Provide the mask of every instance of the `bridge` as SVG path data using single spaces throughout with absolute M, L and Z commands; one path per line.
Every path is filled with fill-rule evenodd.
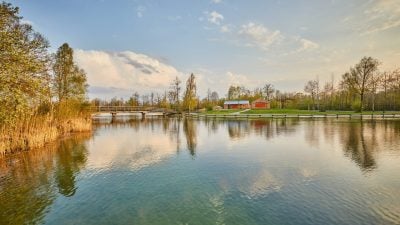
M 141 106 L 93 106 L 95 107 L 91 107 L 91 112 L 95 114 L 100 113 L 109 113 L 114 117 L 119 113 L 140 113 L 144 119 L 147 113 L 160 113 L 164 116 L 169 116 L 174 115 L 179 113 L 175 111 L 170 109 L 153 107 Z

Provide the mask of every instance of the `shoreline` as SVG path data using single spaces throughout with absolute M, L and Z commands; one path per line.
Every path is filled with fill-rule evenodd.
M 40 148 L 44 147 L 48 144 L 61 139 L 70 137 L 80 133 L 88 133 L 92 132 L 93 125 L 92 118 L 75 118 L 62 121 L 56 121 L 58 122 L 42 120 L 40 125 L 34 126 L 30 129 L 17 129 L 21 127 L 10 129 L 2 128 L 0 136 L 0 157 L 7 155 L 16 153 L 20 152 L 29 151 L 32 149 Z

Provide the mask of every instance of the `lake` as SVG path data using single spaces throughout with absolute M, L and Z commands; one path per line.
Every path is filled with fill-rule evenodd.
M 400 121 L 394 120 L 315 119 L 270 119 L 256 120 L 172 119 L 150 118 L 143 120 L 133 117 L 102 118 L 95 121 L 93 133 L 76 135 L 49 145 L 45 148 L 6 156 L 0 159 L 0 224 L 241 224 L 271 224 L 275 225 L 298 224 L 400 224 Z

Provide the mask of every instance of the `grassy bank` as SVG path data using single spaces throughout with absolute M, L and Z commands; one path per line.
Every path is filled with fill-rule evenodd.
M 307 110 L 287 109 L 254 109 L 247 111 L 240 114 L 288 114 L 303 115 L 307 114 L 308 115 L 316 115 L 335 114 L 343 115 L 354 114 L 361 114 L 360 112 L 348 111 L 328 111 L 322 112 L 315 110 Z M 361 113 L 363 114 L 369 115 L 373 114 L 375 115 L 390 114 L 400 114 L 400 112 L 398 111 L 385 112 L 381 111 L 364 111 L 364 112 Z M 204 113 L 207 114 L 217 114 L 221 115 L 228 114 L 235 112 L 244 111 L 242 110 L 221 110 L 217 111 L 208 111 Z
M 72 133 L 81 132 L 86 132 L 91 130 L 91 121 L 90 117 L 78 117 L 66 119 L 55 119 L 49 116 L 38 116 L 34 117 L 29 117 L 21 120 L 12 126 L 4 126 L 0 128 L 0 154 L 4 154 L 19 151 L 29 150 L 35 148 L 43 147 L 47 143 L 51 142 L 62 136 L 68 135 Z
M 222 110 L 217 110 L 207 111 L 202 114 L 205 114 L 229 114 L 242 111 L 245 109 L 221 109 Z

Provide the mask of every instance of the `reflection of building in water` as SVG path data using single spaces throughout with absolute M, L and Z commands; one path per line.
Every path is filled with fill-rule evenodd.
M 263 119 L 261 120 L 240 120 L 222 121 L 227 123 L 229 136 L 232 138 L 243 138 L 250 135 L 255 134 L 259 136 L 265 136 L 267 140 L 279 135 L 284 135 L 294 133 L 296 130 L 296 128 L 299 123 L 297 119 Z
M 71 196 L 75 193 L 76 187 L 76 176 L 85 165 L 87 156 L 87 152 L 85 142 L 90 136 L 89 134 L 82 134 L 45 147 L 46 148 L 22 152 L 15 155 L 10 155 L 0 158 L 0 176 L 1 182 L 0 203 L 0 220 L 2 224 L 40 224 L 44 214 L 48 208 L 54 201 L 58 192 L 65 196 Z

